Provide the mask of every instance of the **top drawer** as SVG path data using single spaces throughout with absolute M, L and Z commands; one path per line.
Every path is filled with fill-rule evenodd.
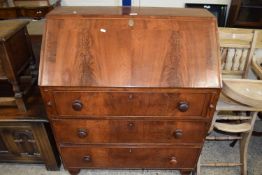
M 73 91 L 53 91 L 54 100 L 56 108 L 58 115 L 63 116 L 132 116 L 205 116 L 207 110 L 207 106 L 211 98 L 211 94 L 203 93 L 176 93 L 146 92 L 97 92 L 87 91 L 81 92 Z

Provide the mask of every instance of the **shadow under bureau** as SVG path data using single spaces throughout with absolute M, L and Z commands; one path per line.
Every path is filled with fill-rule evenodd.
M 206 10 L 192 9 L 157 8 L 101 7 L 62 7 L 56 9 L 47 15 L 46 27 L 44 32 L 39 75 L 39 84 L 58 147 L 65 167 L 72 174 L 78 174 L 81 168 L 126 168 L 171 169 L 179 169 L 182 174 L 188 174 L 195 169 L 202 146 L 213 115 L 221 87 L 216 19 Z

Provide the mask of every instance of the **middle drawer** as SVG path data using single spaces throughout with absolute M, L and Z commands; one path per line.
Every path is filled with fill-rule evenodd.
M 184 121 L 162 120 L 84 120 L 80 120 L 67 119 L 63 120 L 54 120 L 52 124 L 56 138 L 56 140 L 60 143 L 86 144 L 89 143 L 177 143 L 202 143 L 205 136 L 206 124 L 202 122 L 194 121 Z

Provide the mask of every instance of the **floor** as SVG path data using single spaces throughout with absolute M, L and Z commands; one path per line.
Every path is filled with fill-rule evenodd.
M 205 143 L 202 153 L 202 162 L 211 161 L 216 161 L 233 162 L 239 160 L 238 147 L 240 145 L 236 144 L 233 148 L 228 146 L 230 142 L 209 142 Z M 62 167 L 60 171 L 46 171 L 44 165 L 32 165 L 10 164 L 0 164 L 0 175 L 69 175 L 69 173 Z M 262 175 L 262 137 L 252 137 L 251 142 L 249 146 L 248 171 L 248 175 Z M 172 170 L 82 170 L 79 175 L 180 175 L 178 171 Z M 237 167 L 225 168 L 211 168 L 203 167 L 201 170 L 201 175 L 239 175 L 241 170 Z M 257 121 L 255 128 L 258 131 L 262 131 L 262 121 Z

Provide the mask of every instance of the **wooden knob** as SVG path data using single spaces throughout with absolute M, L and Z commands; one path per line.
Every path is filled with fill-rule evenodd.
M 184 112 L 186 112 L 189 108 L 189 104 L 186 102 L 179 102 L 178 107 L 179 111 Z
M 177 162 L 176 157 L 172 156 L 170 159 L 170 164 L 174 164 L 173 165 L 177 164 Z
M 91 162 L 91 156 L 89 155 L 86 156 L 85 157 L 84 155 L 83 160 L 87 162 Z
M 181 138 L 183 134 L 182 130 L 181 129 L 177 129 L 173 132 L 173 136 L 176 138 Z
M 83 107 L 83 105 L 81 101 L 79 100 L 75 100 L 74 102 L 73 100 L 72 107 L 75 111 L 81 111 Z
M 87 136 L 88 135 L 88 131 L 85 129 L 81 128 L 77 130 L 79 131 L 77 133 L 80 138 L 83 138 Z

